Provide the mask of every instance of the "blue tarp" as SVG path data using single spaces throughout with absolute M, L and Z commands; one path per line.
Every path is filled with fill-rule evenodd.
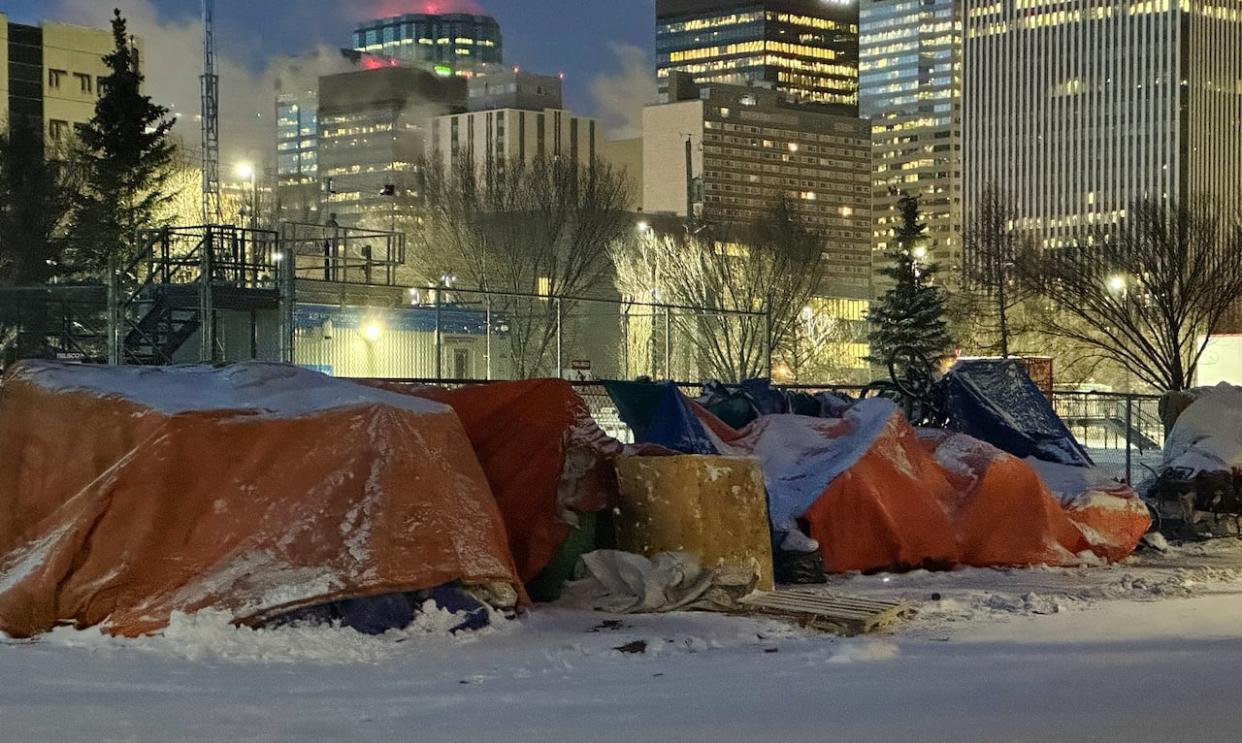
M 979 439 L 1019 458 L 1032 457 L 1044 461 L 1076 466 L 1093 466 L 1090 457 L 1057 415 L 1046 397 L 1032 381 L 1019 363 L 1011 359 L 983 359 L 957 362 L 944 380 L 946 405 L 951 428 Z
M 656 444 L 685 454 L 717 454 L 716 450 L 703 425 L 690 409 L 686 400 L 677 387 L 671 383 L 609 382 L 604 385 L 618 409 L 619 416 L 633 430 L 636 442 Z

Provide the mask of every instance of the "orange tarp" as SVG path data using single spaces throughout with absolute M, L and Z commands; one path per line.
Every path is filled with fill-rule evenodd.
M 796 416 L 765 416 L 737 432 L 698 406 L 691 406 L 724 453 L 760 457 L 774 514 L 788 511 L 787 503 L 804 503 L 800 518 L 808 535 L 819 542 L 826 569 L 832 572 L 866 571 L 892 568 L 969 566 L 1076 565 L 1093 556 L 1116 561 L 1131 553 L 1151 523 L 1145 507 L 1130 488 L 1114 484 L 1105 492 L 1053 493 L 1033 466 L 969 436 L 943 431 L 915 431 L 891 403 L 867 400 L 842 419 L 815 420 Z
M 615 499 L 616 479 L 612 461 L 621 453 L 622 445 L 604 434 L 592 419 L 587 405 L 568 382 L 552 378 L 462 387 L 454 390 L 374 382 L 376 386 L 440 401 L 452 407 L 462 422 L 487 477 L 504 520 L 510 547 L 520 576 L 525 582 L 534 579 L 547 565 L 566 538 L 575 513 L 598 511 Z
M 65 621 L 130 636 L 162 629 L 174 611 L 224 610 L 241 623 L 257 623 L 290 609 L 339 599 L 423 589 L 458 580 L 468 583 L 517 583 L 500 515 L 459 421 L 449 407 L 364 387 L 290 367 L 264 364 L 156 369 L 72 367 L 40 362 L 15 366 L 0 391 L 0 607 L 0 630 L 17 637 L 35 635 Z

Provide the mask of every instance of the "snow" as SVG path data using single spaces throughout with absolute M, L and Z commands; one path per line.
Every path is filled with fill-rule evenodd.
M 158 367 L 76 365 L 42 361 L 27 361 L 15 367 L 8 378 L 12 381 L 25 381 L 51 391 L 80 392 L 125 400 L 170 415 L 194 411 L 227 411 L 275 417 L 299 417 L 322 411 L 357 406 L 382 405 L 420 413 L 447 412 L 447 406 L 413 396 L 376 389 L 289 365 L 257 362 L 247 362 L 223 366 L 202 365 Z
M 1197 390 L 1197 398 L 1179 417 L 1165 443 L 1164 462 L 1166 466 L 1187 468 L 1193 472 L 1217 470 L 1242 467 L 1242 388 L 1222 383 L 1216 387 Z
M 916 601 L 920 615 L 885 635 L 845 639 L 810 633 L 778 621 L 698 613 L 621 617 L 547 607 L 479 634 L 449 636 L 450 617 L 429 617 L 408 631 L 371 639 L 338 629 L 297 627 L 263 632 L 230 628 L 220 616 L 177 617 L 164 636 L 129 641 L 61 628 L 38 643 L 0 643 L 0 715 L 6 740 L 249 741 L 493 740 L 526 741 L 1048 741 L 1236 741 L 1237 669 L 1242 659 L 1242 543 L 1230 540 L 1139 556 L 1103 569 L 966 570 L 836 578 L 823 589 Z

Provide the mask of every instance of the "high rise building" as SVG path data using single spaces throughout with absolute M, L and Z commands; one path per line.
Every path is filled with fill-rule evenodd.
M 445 76 L 455 75 L 469 77 L 503 63 L 503 39 L 499 24 L 490 16 L 454 13 L 450 14 L 409 14 L 373 20 L 359 24 L 353 35 L 353 49 L 357 52 L 385 57 L 408 65 L 421 67 Z
M 861 0 L 860 10 L 860 113 L 871 121 L 874 156 L 873 198 L 876 264 L 881 266 L 882 253 L 890 248 L 894 230 L 900 220 L 896 205 L 904 193 L 918 197 L 927 227 L 927 251 L 943 269 L 941 276 L 950 281 L 961 275 L 961 33 L 960 0 Z
M 1036 235 L 1047 248 L 1075 243 L 1084 229 L 1105 229 L 1120 222 L 1138 198 L 1176 203 L 1200 197 L 1216 198 L 1225 208 L 1242 208 L 1242 47 L 1242 0 L 964 0 L 964 201 L 967 217 L 989 187 L 1013 204 L 1019 228 Z
M 459 165 L 465 159 L 484 169 L 503 167 L 503 163 L 529 163 L 539 159 L 564 159 L 585 164 L 594 161 L 596 154 L 597 122 L 593 119 L 577 116 L 563 108 L 561 78 L 515 71 L 471 79 L 468 84 L 467 112 L 440 116 L 432 120 L 429 147 L 447 170 Z
M 694 209 L 707 222 L 745 222 L 763 218 L 774 203 L 787 198 L 800 216 L 826 236 L 827 269 L 825 292 L 834 297 L 855 298 L 863 308 L 871 293 L 871 136 L 868 122 L 839 113 L 832 107 L 799 101 L 783 93 L 741 86 L 690 84 L 685 74 L 674 74 L 670 82 L 670 102 L 647 107 L 644 112 L 643 148 L 644 212 L 684 215 Z M 686 161 L 686 140 L 690 141 L 690 163 Z
M 335 74 L 321 78 L 319 86 L 317 174 L 324 194 L 324 210 L 337 216 L 339 225 L 389 229 L 399 215 L 414 209 L 419 197 L 419 165 L 425 153 L 427 122 L 438 112 L 465 110 L 466 81 L 460 78 L 448 79 L 420 70 L 400 66 Z
M 657 0 L 657 32 L 656 43 L 658 74 L 663 84 L 673 70 L 689 73 L 700 83 L 749 84 L 770 87 L 809 101 L 854 107 L 858 104 L 858 8 L 856 0 Z
M 43 134 L 45 142 L 52 145 L 67 144 L 75 131 L 93 118 L 96 101 L 101 93 L 101 81 L 110 74 L 102 59 L 114 49 L 112 31 L 60 23 L 45 23 L 39 26 L 11 23 L 0 13 L 0 124 L 5 126 L 26 125 Z
M 279 93 L 276 103 L 276 176 L 277 202 L 281 218 L 293 221 L 318 221 L 322 194 L 318 176 L 318 89 Z

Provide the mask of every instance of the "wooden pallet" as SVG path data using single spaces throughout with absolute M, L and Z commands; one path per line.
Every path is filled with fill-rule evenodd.
M 740 600 L 742 606 L 754 613 L 778 616 L 796 620 L 804 627 L 849 636 L 869 633 L 885 629 L 900 619 L 912 615 L 915 611 L 909 603 L 884 601 L 855 597 L 813 589 L 790 589 L 773 592 L 757 592 Z

